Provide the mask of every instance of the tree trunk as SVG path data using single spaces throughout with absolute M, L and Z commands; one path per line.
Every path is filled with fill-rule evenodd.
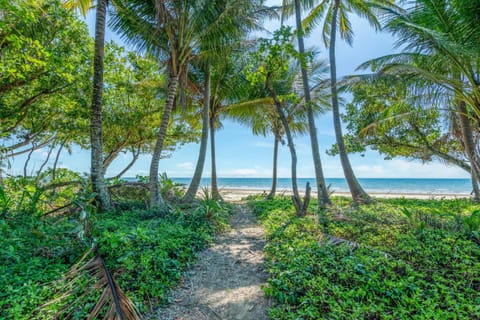
M 128 138 L 125 138 L 127 139 L 116 148 L 116 149 L 112 151 L 107 155 L 103 159 L 103 174 L 105 175 L 107 171 L 108 168 L 111 164 L 120 154 L 124 148 L 128 143 Z
M 291 166 L 292 184 L 293 194 L 292 199 L 296 212 L 297 216 L 302 216 L 306 215 L 306 210 L 304 211 L 304 206 L 302 205 L 302 201 L 299 194 L 297 182 L 297 157 L 292 135 L 290 130 L 289 125 L 282 107 L 281 103 L 272 87 L 270 85 L 267 77 L 266 86 L 271 96 L 274 101 L 278 115 L 284 128 L 291 157 Z
M 222 198 L 219 192 L 218 187 L 217 181 L 216 162 L 215 140 L 215 120 L 216 120 L 214 115 L 210 115 L 210 136 L 211 144 L 210 142 L 211 152 L 211 184 L 212 198 L 221 200 Z
M 273 166 L 272 185 L 271 190 L 267 197 L 267 199 L 272 199 L 275 197 L 277 185 L 277 174 L 278 154 L 279 142 L 280 138 L 275 134 L 274 143 L 273 162 Z
M 3 161 L 4 161 L 2 157 L 0 155 L 0 186 L 3 186 L 3 181 L 4 183 L 3 176 Z
M 59 161 L 60 155 L 63 149 L 66 142 L 65 141 L 61 143 L 58 151 L 57 152 L 54 162 L 52 170 L 52 180 L 55 180 L 56 176 L 56 172 L 58 163 Z
M 118 179 L 120 179 L 135 163 L 138 160 L 140 153 L 141 146 L 140 148 L 139 146 L 137 150 L 136 151 L 133 147 L 132 150 L 132 155 L 133 157 L 130 163 L 119 173 L 113 178 Z
M 318 195 L 317 196 L 318 208 L 324 209 L 331 204 L 321 162 L 317 133 L 314 115 L 311 103 L 310 91 L 307 71 L 305 62 L 301 61 L 301 68 L 302 78 L 308 121 L 309 131 L 311 143 L 312 153 L 315 171 L 317 190 Z M 299 0 L 295 0 L 295 7 L 297 34 L 298 43 L 300 55 L 303 59 L 305 52 L 303 34 L 303 29 L 301 23 L 301 9 Z
M 363 189 L 356 178 L 350 163 L 345 147 L 343 138 L 339 108 L 337 88 L 336 69 L 335 47 L 336 41 L 336 32 L 338 9 L 340 4 L 338 0 L 336 0 L 332 16 L 329 53 L 331 78 L 331 95 L 334 127 L 337 145 L 338 145 L 339 154 L 346 181 L 347 181 L 354 203 L 369 203 L 372 201 L 370 197 Z
M 44 168 L 47 164 L 50 158 L 52 153 L 55 146 L 53 144 L 49 149 L 46 159 L 44 161 L 37 172 L 37 181 L 39 177 Z
M 164 141 L 169 123 L 170 119 L 170 115 L 172 110 L 178 86 L 178 73 L 177 75 L 171 76 L 168 90 L 168 94 L 164 111 L 162 117 L 161 124 L 159 130 L 157 139 L 152 157 L 150 168 L 149 180 L 150 202 L 150 207 L 161 207 L 165 204 L 159 192 L 158 178 L 159 168 L 159 162 L 163 146 Z
M 33 153 L 36 149 L 34 144 L 32 144 L 32 147 L 30 151 L 27 156 L 26 160 L 24 164 L 23 173 L 24 178 L 27 178 L 27 173 L 28 165 L 30 161 L 31 157 Z
M 94 61 L 93 89 L 91 109 L 91 121 L 90 125 L 91 133 L 91 176 L 93 192 L 96 194 L 95 198 L 99 210 L 104 211 L 110 209 L 111 205 L 105 184 L 103 172 L 102 127 L 102 100 L 103 82 L 104 60 L 104 44 L 106 16 L 107 0 L 98 0 L 96 10 L 95 44 L 94 55 Z
M 191 202 L 195 197 L 199 188 L 204 167 L 206 157 L 208 140 L 209 122 L 210 98 L 210 71 L 208 65 L 205 72 L 204 97 L 204 103 L 202 115 L 202 134 L 199 154 L 194 174 L 191 182 L 188 189 L 183 198 L 183 202 Z
M 480 202 L 479 177 L 480 177 L 475 152 L 475 145 L 473 139 L 472 130 L 471 126 L 470 121 L 467 116 L 467 110 L 464 101 L 457 101 L 457 110 L 461 128 L 463 138 L 463 142 L 464 150 L 466 154 L 467 158 L 470 162 L 473 193 L 473 200 L 476 202 Z

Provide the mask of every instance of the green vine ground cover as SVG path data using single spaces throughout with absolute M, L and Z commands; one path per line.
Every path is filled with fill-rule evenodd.
M 95 227 L 94 236 L 98 240 L 100 253 L 104 256 L 107 264 L 114 274 L 120 286 L 142 311 L 166 300 L 168 291 L 179 280 L 182 271 L 192 263 L 197 252 L 211 241 L 216 229 L 223 223 L 222 217 L 209 217 L 207 212 L 201 210 L 185 211 L 177 209 L 166 216 L 153 211 L 136 209 L 116 211 L 95 215 Z M 84 248 L 77 238 L 78 217 L 56 217 L 44 218 L 24 213 L 18 213 L 0 218 L 0 319 L 30 319 L 43 316 L 38 314 L 35 309 L 53 297 L 53 283 L 61 277 L 84 253 Z M 95 297 L 89 296 L 81 309 L 77 309 L 74 318 L 83 319 L 88 310 L 94 305 Z
M 267 234 L 266 259 L 266 268 L 270 275 L 265 293 L 276 301 L 276 305 L 268 312 L 272 319 L 480 319 L 480 249 L 479 232 L 480 222 L 479 207 L 466 200 L 413 200 L 401 199 L 379 200 L 373 205 L 352 207 L 347 198 L 334 198 L 334 208 L 328 213 L 328 224 L 324 230 L 333 236 L 349 240 L 350 244 L 331 245 L 326 241 L 320 226 L 314 222 L 314 217 L 296 218 L 289 198 L 278 198 L 269 201 L 258 197 L 251 197 L 248 202 L 261 221 Z

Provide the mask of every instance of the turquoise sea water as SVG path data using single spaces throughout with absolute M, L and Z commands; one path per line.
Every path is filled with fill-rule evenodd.
M 362 178 L 358 179 L 366 191 L 375 193 L 399 193 L 406 194 L 410 193 L 427 194 L 470 194 L 471 190 L 471 183 L 469 179 L 418 179 L 396 178 Z M 237 188 L 263 190 L 268 191 L 271 186 L 272 179 L 268 178 L 218 178 L 218 184 L 220 188 Z M 325 180 L 333 191 L 342 192 L 348 192 L 348 187 L 344 178 L 329 178 Z M 291 189 L 291 179 L 287 178 L 279 178 L 277 184 L 277 190 L 279 191 Z M 308 180 L 315 191 L 315 179 L 311 178 L 300 178 L 298 181 L 299 188 L 304 189 Z M 188 185 L 192 178 L 171 178 L 176 182 Z M 201 186 L 211 186 L 210 179 L 206 178 L 201 181 Z

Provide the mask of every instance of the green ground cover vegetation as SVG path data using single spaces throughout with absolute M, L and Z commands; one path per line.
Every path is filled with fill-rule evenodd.
M 60 290 L 65 284 L 59 281 L 86 252 L 85 239 L 80 233 L 84 230 L 79 210 L 57 214 L 44 215 L 41 201 L 46 191 L 26 179 L 7 179 L 1 189 L 4 200 L 9 202 L 10 210 L 4 210 L 0 223 L 0 319 L 41 319 L 50 318 L 63 307 L 69 308 L 74 319 L 85 319 L 102 292 L 91 291 L 84 295 L 88 280 L 84 276 L 77 279 L 67 298 L 39 310 L 40 306 L 65 292 Z M 213 200 L 207 194 L 192 207 L 172 206 L 169 211 L 151 210 L 145 209 L 138 190 L 130 191 L 125 188 L 115 191 L 116 210 L 92 214 L 89 221 L 98 252 L 115 278 L 119 286 L 142 312 L 167 300 L 167 294 L 180 278 L 182 271 L 189 267 L 196 257 L 196 253 L 207 245 L 213 238 L 214 233 L 227 227 L 226 220 L 231 208 L 227 205 Z M 178 196 L 180 188 L 166 178 L 164 193 L 165 198 Z M 60 201 L 73 191 L 71 186 L 58 191 Z M 75 305 L 67 305 L 77 299 Z M 20 192 L 20 183 L 24 191 Z
M 266 269 L 270 276 L 264 291 L 277 302 L 269 312 L 271 319 L 480 319 L 480 245 L 479 230 L 480 224 L 479 207 L 466 199 L 439 200 L 381 199 L 372 204 L 352 207 L 350 198 L 333 197 L 334 207 L 327 215 L 327 222 L 322 226 L 314 221 L 313 216 L 297 217 L 289 198 L 279 196 L 271 202 L 258 197 L 251 197 L 249 203 L 265 228 L 268 242 L 266 248 Z

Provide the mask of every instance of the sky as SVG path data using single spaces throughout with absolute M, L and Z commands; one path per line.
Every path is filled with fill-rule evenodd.
M 223 128 L 216 133 L 217 171 L 219 177 L 272 177 L 273 143 L 273 136 L 253 136 L 250 129 L 230 121 L 224 121 Z M 400 158 L 385 160 L 383 156 L 374 151 L 367 151 L 364 155 L 352 154 L 350 158 L 354 171 L 359 178 L 468 178 L 468 174 L 459 168 L 436 162 L 427 164 Z M 349 47 L 345 42 L 339 41 L 336 48 L 337 60 L 338 77 L 355 73 L 358 65 L 370 59 L 394 52 L 394 39 L 387 33 L 376 33 L 366 22 L 354 16 L 350 16 L 355 35 L 353 45 Z M 326 155 L 325 150 L 330 148 L 335 141 L 332 114 L 329 112 L 317 117 L 316 122 L 324 172 L 326 178 L 337 178 L 344 176 L 338 157 Z M 160 172 L 166 172 L 169 177 L 192 177 L 198 156 L 199 144 L 192 143 L 177 149 L 169 158 L 160 160 Z M 298 177 L 314 177 L 314 172 L 309 135 L 295 138 L 298 160 Z M 89 172 L 90 162 L 90 153 L 74 147 L 72 155 L 63 154 L 60 160 L 60 166 L 81 172 Z M 279 152 L 278 173 L 279 177 L 290 177 L 290 155 L 287 146 L 281 146 Z M 124 176 L 148 175 L 151 157 L 144 154 Z M 328 56 L 320 37 L 320 33 L 317 29 L 306 41 L 307 47 L 314 47 L 320 51 L 320 57 L 326 60 Z M 109 168 L 106 176 L 113 176 L 124 168 L 131 158 L 131 154 L 121 154 Z M 37 150 L 32 156 L 29 172 L 37 171 L 46 155 L 46 150 Z M 19 174 L 23 167 L 24 157 L 19 157 L 13 160 L 12 173 Z M 210 149 L 208 150 L 203 177 L 209 177 L 211 169 Z M 94 11 L 86 17 L 92 37 L 94 33 Z M 121 43 L 121 39 L 108 29 L 106 39 Z M 268 22 L 267 29 L 272 30 L 279 26 L 279 22 Z M 279 1 L 272 0 L 267 3 L 272 6 Z

